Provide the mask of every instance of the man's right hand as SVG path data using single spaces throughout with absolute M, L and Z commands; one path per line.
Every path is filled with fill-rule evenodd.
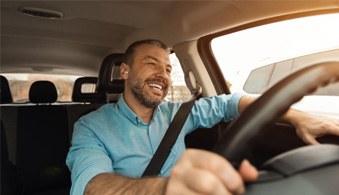
M 258 170 L 254 167 L 246 160 L 242 162 L 238 171 L 234 169 L 228 161 L 222 157 L 214 153 L 201 150 L 189 149 L 186 150 L 173 169 L 166 185 L 165 194 L 169 195 L 174 194 L 183 194 L 187 195 L 194 194 L 223 194 L 221 195 L 230 194 L 243 194 L 245 190 L 244 185 L 244 181 L 255 181 L 258 176 Z

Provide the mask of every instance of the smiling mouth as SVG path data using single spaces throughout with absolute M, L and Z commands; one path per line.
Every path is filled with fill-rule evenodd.
M 152 88 L 157 90 L 161 90 L 162 91 L 164 87 L 163 86 L 158 84 L 151 83 L 147 85 Z

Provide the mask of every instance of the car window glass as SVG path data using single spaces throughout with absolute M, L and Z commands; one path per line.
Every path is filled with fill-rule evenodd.
M 218 37 L 212 40 L 211 47 L 214 55 L 226 80 L 229 85 L 231 92 L 243 92 L 256 95 L 260 95 L 281 79 L 299 69 L 316 63 L 330 61 L 339 61 L 339 22 L 339 14 L 326 14 L 293 19 L 272 23 L 240 31 Z M 334 112 L 339 118 L 339 111 L 335 111 L 333 107 L 339 107 L 339 84 L 337 83 L 320 89 L 311 95 L 305 96 L 302 101 L 293 106 L 303 110 L 317 113 Z M 331 106 L 324 106 L 324 102 Z
M 32 83 L 36 81 L 43 80 L 47 80 L 53 82 L 56 87 L 58 95 L 57 102 L 70 102 L 72 101 L 71 97 L 73 88 L 74 81 L 81 76 L 71 75 L 62 75 L 40 74 L 33 74 L 11 73 L 1 74 L 6 77 L 8 80 L 14 103 L 24 103 L 29 102 L 28 93 L 29 95 L 29 89 Z
M 72 94 L 74 81 L 81 76 L 73 75 L 62 75 L 40 74 L 32 74 L 10 73 L 2 74 L 8 79 L 14 103 L 25 103 L 29 102 L 28 96 L 30 87 L 33 82 L 40 80 L 46 80 L 50 81 L 54 83 L 57 89 L 58 97 L 57 102 L 72 102 Z M 165 99 L 168 101 L 184 101 L 191 97 L 191 94 L 185 83 L 184 79 L 184 75 L 179 61 L 174 53 L 170 55 L 170 59 L 173 67 L 171 75 L 172 83 L 168 94 Z M 81 93 L 94 93 L 96 85 L 92 84 L 87 84 L 83 85 L 82 84 Z M 120 77 L 119 75 L 114 75 L 114 79 Z M 113 73 L 120 73 L 120 71 L 113 71 Z
M 164 98 L 168 101 L 172 101 L 176 102 L 177 101 L 181 102 L 186 100 L 188 99 L 192 96 L 188 88 L 185 83 L 184 74 L 182 68 L 178 59 L 174 52 L 170 55 L 170 59 L 172 66 L 171 79 L 172 83 L 168 93 L 166 97 Z
M 278 22 L 244 30 L 219 37 L 213 39 L 211 44 L 213 53 L 226 79 L 232 84 L 231 89 L 232 92 L 241 91 L 246 80 L 251 71 L 259 67 L 303 56 L 336 49 L 339 48 L 339 20 L 339 14 L 328 14 L 326 15 L 314 16 Z

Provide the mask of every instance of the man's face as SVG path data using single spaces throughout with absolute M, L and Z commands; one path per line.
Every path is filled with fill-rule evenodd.
M 135 52 L 133 64 L 130 66 L 127 84 L 130 88 L 133 94 L 140 103 L 149 108 L 153 108 L 161 103 L 168 92 L 169 87 L 171 82 L 170 74 L 172 70 L 172 67 L 170 63 L 169 56 L 168 52 L 162 49 L 152 45 L 146 44 L 138 47 Z

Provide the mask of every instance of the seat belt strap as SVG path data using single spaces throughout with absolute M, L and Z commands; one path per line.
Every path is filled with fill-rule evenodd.
M 180 132 L 193 106 L 195 102 L 195 98 L 192 99 L 192 100 L 185 102 L 181 105 L 174 118 L 166 132 L 162 140 L 153 157 L 145 170 L 143 174 L 143 178 L 145 176 L 154 176 L 159 174 L 169 154 L 171 149 L 175 143 Z

